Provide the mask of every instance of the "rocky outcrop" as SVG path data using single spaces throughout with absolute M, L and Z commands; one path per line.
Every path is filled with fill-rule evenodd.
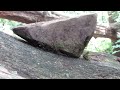
M 55 51 L 59 51 L 74 57 L 80 57 L 84 49 L 87 45 L 89 41 L 93 35 L 94 32 L 96 28 L 96 20 L 97 18 L 95 14 L 89 14 L 91 15 L 86 15 L 74 18 L 65 19 L 55 20 L 44 22 L 42 22 L 30 24 L 23 26 L 18 27 L 13 29 L 13 32 L 26 40 L 32 43 L 33 43 L 37 42 L 39 45 L 46 46 L 55 50 Z
M 5 68 L 4 66 L 0 65 L 0 79 L 26 79 L 22 77 L 17 74 L 17 71 L 12 71 Z
M 95 61 L 91 60 L 87 61 L 82 58 L 74 58 L 64 57 L 64 56 L 48 52 L 47 52 L 40 48 L 31 46 L 30 44 L 20 39 L 14 38 L 8 35 L 1 32 L 0 33 L 0 65 L 4 66 L 4 69 L 0 69 L 0 78 L 6 79 L 10 78 L 15 79 L 15 78 L 19 79 L 21 78 L 34 79 L 120 79 L 120 63 L 114 60 L 113 56 L 112 55 L 106 56 L 107 54 L 102 55 L 104 56 L 100 56 L 100 54 L 95 55 L 97 56 L 91 55 L 94 56 L 93 59 L 98 59 Z M 100 63 L 98 62 L 99 60 L 100 62 Z

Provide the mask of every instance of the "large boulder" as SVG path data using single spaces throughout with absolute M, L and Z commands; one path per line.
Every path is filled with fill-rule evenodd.
M 86 15 L 78 17 L 73 18 L 61 19 L 54 20 L 50 21 L 46 21 L 37 23 L 34 23 L 18 27 L 13 29 L 13 32 L 26 40 L 30 42 L 35 43 L 37 42 L 40 45 L 46 46 L 53 49 L 57 51 L 59 51 L 74 57 L 80 57 L 80 56 L 83 52 L 84 49 L 87 45 L 89 41 L 93 35 L 95 30 L 96 30 L 96 24 L 97 18 L 95 14 L 88 14 L 90 15 Z

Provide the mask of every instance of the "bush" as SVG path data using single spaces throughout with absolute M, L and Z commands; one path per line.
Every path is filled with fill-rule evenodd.
M 112 54 L 113 49 L 111 40 L 107 38 L 98 38 L 96 39 L 92 38 L 89 43 L 87 47 L 86 48 L 87 51 L 100 52 L 104 52 Z
M 22 25 L 23 23 L 18 22 L 10 20 L 0 18 L 0 22 L 3 26 L 8 25 L 10 26 L 10 30 L 11 29 L 14 27 Z

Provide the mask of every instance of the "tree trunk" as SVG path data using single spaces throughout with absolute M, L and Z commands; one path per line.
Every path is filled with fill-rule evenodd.
M 115 42 L 118 42 L 116 41 L 120 39 L 117 34 L 119 31 L 120 33 L 120 24 L 116 21 L 114 21 L 118 18 L 117 13 L 117 11 L 110 11 L 108 12 L 109 16 L 109 23 L 110 27 L 111 39 L 113 43 L 113 45 L 117 46 L 116 45 Z M 120 49 L 119 47 L 116 48 L 115 49 L 114 47 L 113 52 L 115 52 L 117 53 L 114 53 L 114 55 L 120 57 L 120 52 L 116 52 L 116 51 L 119 51 Z M 116 16 L 116 17 L 115 18 L 115 16 Z
M 3 18 L 16 21 L 24 23 L 28 23 L 26 24 L 31 23 L 33 23 L 42 21 L 46 21 L 54 19 L 62 18 L 63 16 L 56 13 L 52 11 L 0 11 L 0 18 Z
M 110 29 L 109 27 L 111 35 L 111 41 L 112 39 L 113 44 L 118 40 L 117 35 L 118 30 L 119 26 L 118 28 L 118 23 L 115 21 L 117 17 L 114 17 L 117 15 L 114 13 L 118 13 L 115 11 L 109 11 L 108 13 L 109 17 L 109 20 L 108 18 Z

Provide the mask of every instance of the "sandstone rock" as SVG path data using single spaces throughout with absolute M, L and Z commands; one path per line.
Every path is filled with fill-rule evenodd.
M 96 28 L 96 22 L 97 18 L 95 14 L 88 14 L 90 15 L 86 15 L 78 17 L 73 18 L 61 19 L 57 20 L 47 21 L 36 23 L 34 23 L 18 27 L 13 29 L 13 32 L 26 40 L 33 43 L 36 42 L 41 45 L 46 46 L 48 46 L 53 49 L 57 51 L 60 51 L 66 54 L 69 54 L 70 56 L 79 57 L 82 53 L 84 49 L 87 45 L 89 41 L 93 35 Z
M 0 79 L 26 79 L 22 77 L 17 74 L 17 71 L 11 71 L 4 67 L 0 65 Z
M 45 52 L 45 51 L 39 48 L 34 47 L 23 41 L 20 38 L 18 39 L 8 35 L 2 32 L 0 32 L 0 79 L 6 79 L 10 78 L 15 79 L 19 79 L 23 78 L 28 79 L 120 79 L 120 63 L 116 61 L 116 57 L 110 54 L 103 54 L 103 55 L 99 53 L 90 53 L 91 57 L 92 56 L 91 60 L 87 61 L 82 58 L 73 58 L 65 57 L 61 55 L 54 54 L 49 52 Z

